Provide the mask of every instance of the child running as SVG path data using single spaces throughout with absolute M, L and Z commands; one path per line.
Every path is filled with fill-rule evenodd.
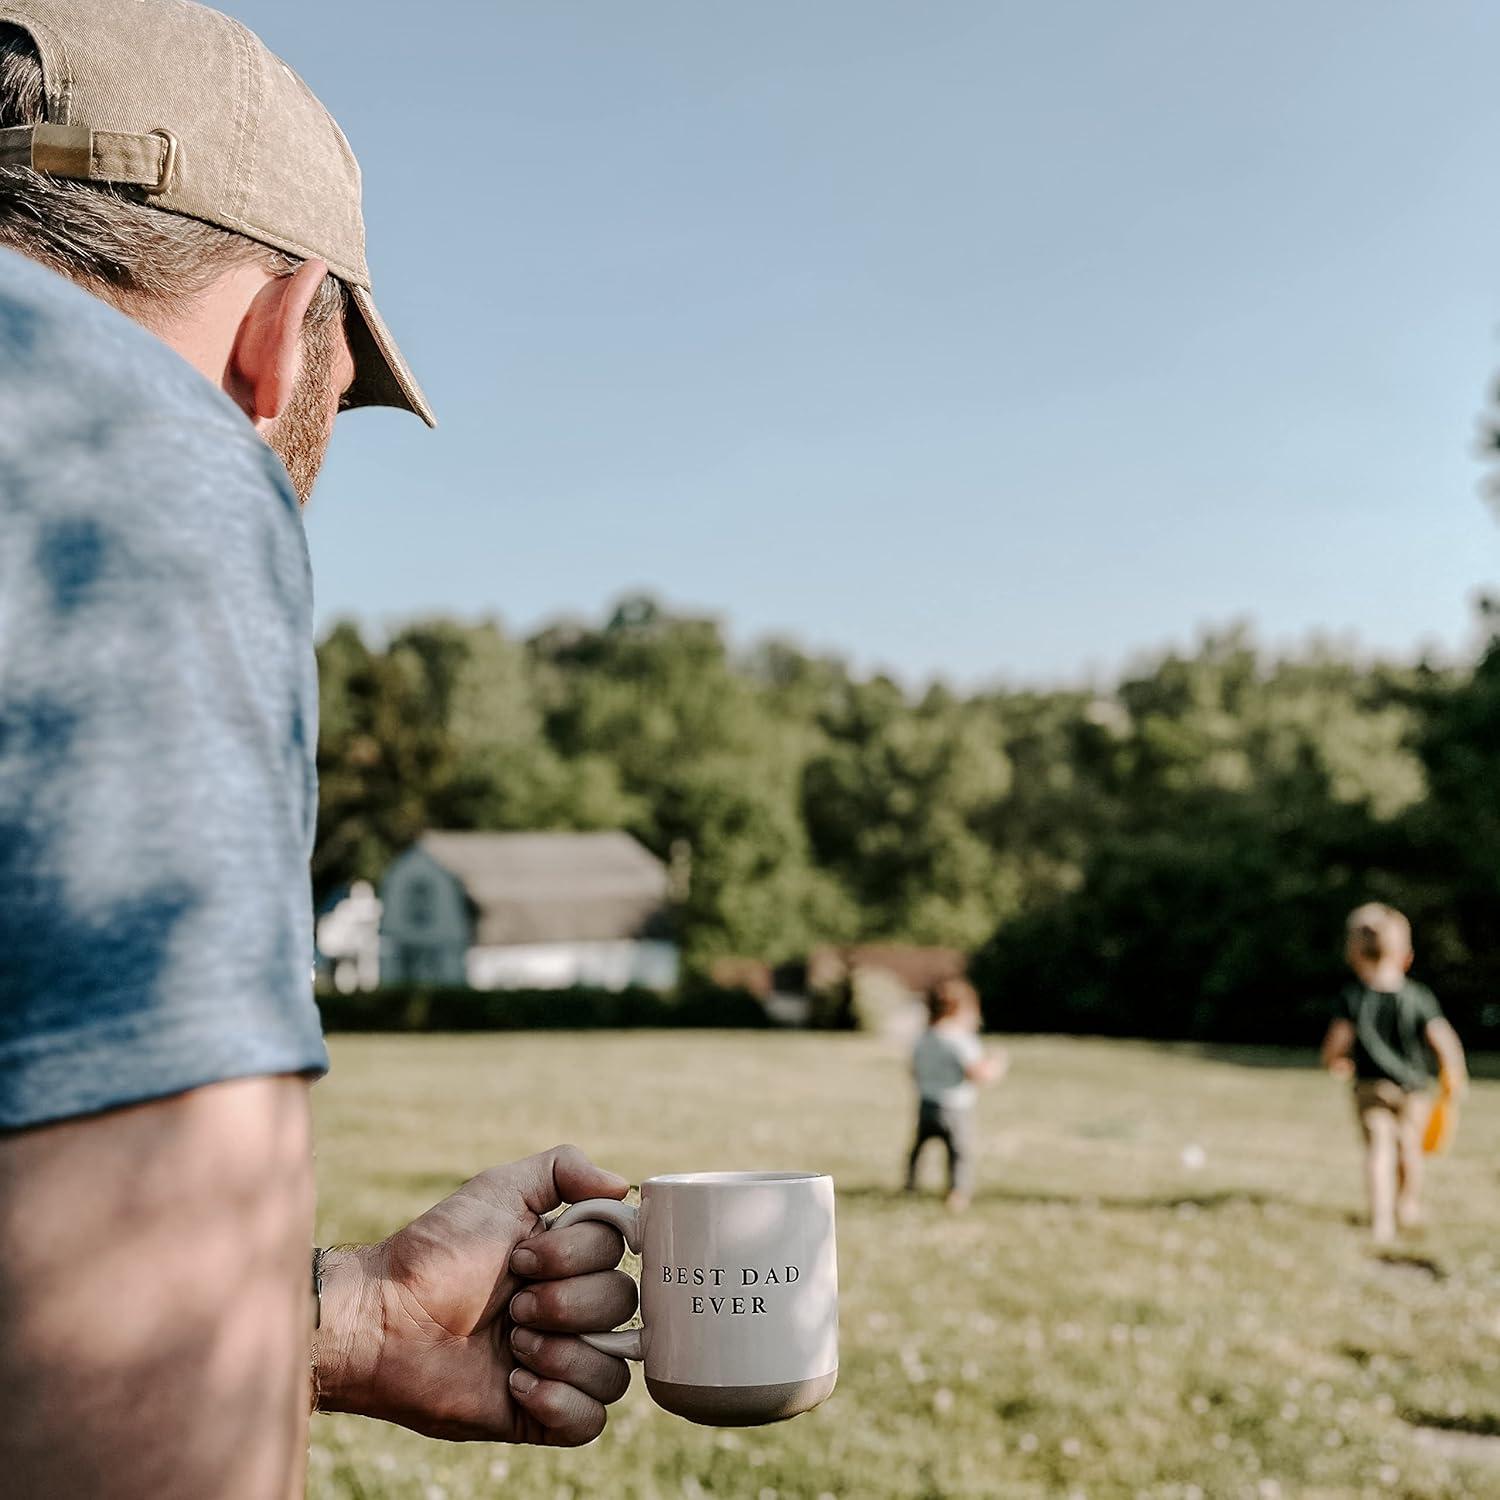
M 1400 1231 L 1416 1230 L 1421 1224 L 1420 1198 L 1424 1133 L 1431 1109 L 1431 1052 L 1437 1055 L 1445 1091 L 1457 1099 L 1468 1083 L 1464 1050 L 1430 990 L 1408 978 L 1413 952 L 1410 924 L 1402 913 L 1381 903 L 1368 903 L 1348 917 L 1346 957 L 1357 981 L 1345 989 L 1321 1048 L 1323 1064 L 1333 1075 L 1353 1079 L 1355 1103 L 1365 1146 L 1365 1167 L 1372 1236 L 1376 1244 L 1389 1245 Z
M 1002 1076 L 1009 1065 L 1005 1052 L 987 1057 L 978 1038 L 982 1018 L 978 996 L 972 985 L 962 979 L 950 979 L 934 985 L 927 997 L 929 1025 L 914 1047 L 912 1065 L 919 1101 L 915 1140 L 908 1159 L 906 1190 L 915 1193 L 918 1159 L 926 1143 L 933 1138 L 944 1142 L 948 1161 L 948 1208 L 960 1212 L 970 1204 L 973 1188 L 973 1115 L 978 1086 Z

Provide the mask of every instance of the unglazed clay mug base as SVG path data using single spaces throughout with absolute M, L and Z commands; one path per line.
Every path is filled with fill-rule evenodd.
M 759 1425 L 789 1418 L 816 1407 L 832 1393 L 837 1380 L 837 1274 L 832 1179 L 821 1173 L 729 1172 L 664 1175 L 641 1184 L 639 1207 L 601 1198 L 574 1205 L 552 1222 L 554 1228 L 589 1219 L 612 1223 L 641 1257 L 641 1328 L 582 1336 L 585 1342 L 606 1353 L 644 1362 L 647 1389 L 658 1406 L 692 1421 L 715 1426 Z

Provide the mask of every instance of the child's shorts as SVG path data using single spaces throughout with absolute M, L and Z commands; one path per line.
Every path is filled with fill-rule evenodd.
M 1412 1136 L 1419 1145 L 1431 1108 L 1431 1096 L 1426 1092 L 1408 1091 L 1389 1079 L 1367 1080 L 1358 1081 L 1353 1093 L 1362 1133 L 1367 1145 L 1376 1126 L 1373 1118 L 1384 1114 L 1392 1117 L 1398 1138 L 1409 1144 Z

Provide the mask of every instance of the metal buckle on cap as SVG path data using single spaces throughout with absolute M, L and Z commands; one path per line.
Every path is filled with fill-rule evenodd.
M 93 132 L 89 127 L 44 123 L 37 123 L 32 130 L 30 163 L 32 170 L 43 174 L 73 179 L 90 180 L 93 168 Z
M 145 135 L 126 135 L 94 131 L 89 127 L 42 122 L 30 127 L 30 168 L 41 174 L 75 180 L 111 182 L 140 185 L 148 195 L 160 195 L 171 189 L 178 169 L 180 152 L 179 139 L 169 130 L 158 128 Z M 142 175 L 156 166 L 146 153 L 149 141 L 160 140 L 166 145 L 154 183 Z
M 169 191 L 177 170 L 179 151 L 178 138 L 170 131 L 163 128 L 157 128 L 148 133 L 163 139 L 166 144 L 166 152 L 158 182 L 153 186 L 149 186 L 144 190 L 150 195 L 159 195 Z

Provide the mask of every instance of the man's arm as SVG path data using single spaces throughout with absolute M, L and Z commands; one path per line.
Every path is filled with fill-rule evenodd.
M 307 1268 L 313 1211 L 308 1084 L 298 1077 L 242 1079 L 99 1115 L 0 1136 L 0 1472 L 6 1493 L 86 1500 L 277 1500 L 300 1493 L 306 1430 L 310 1317 Z
M 1322 1045 L 1320 1059 L 1321 1065 L 1335 1077 L 1346 1078 L 1353 1074 L 1353 1063 L 1350 1056 L 1355 1040 L 1355 1029 L 1351 1021 L 1339 1016 L 1330 1023 Z

